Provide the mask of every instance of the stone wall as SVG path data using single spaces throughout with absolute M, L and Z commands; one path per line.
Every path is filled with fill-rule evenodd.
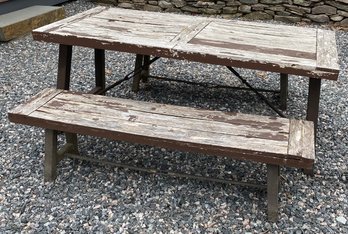
M 333 23 L 339 26 L 348 27 L 348 0 L 297 0 L 211 0 L 96 0 L 94 1 L 111 4 L 124 8 L 154 11 L 174 12 L 188 14 L 219 15 L 224 18 L 242 18 L 252 20 L 268 20 L 272 19 L 292 23 L 302 22 L 311 23 Z

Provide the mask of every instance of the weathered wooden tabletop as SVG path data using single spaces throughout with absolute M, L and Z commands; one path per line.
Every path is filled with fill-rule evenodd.
M 337 80 L 339 71 L 335 36 L 335 32 L 320 29 L 241 21 L 162 13 L 103 7 L 98 7 L 40 28 L 33 31 L 34 40 L 102 49 L 180 59 L 185 59 L 199 62 L 277 72 L 306 76 L 313 78 Z

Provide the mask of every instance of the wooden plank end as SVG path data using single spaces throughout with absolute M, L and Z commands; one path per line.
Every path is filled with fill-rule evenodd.
M 315 156 L 315 141 L 314 126 L 313 122 L 309 121 L 301 120 L 297 120 L 291 119 L 290 122 L 289 143 L 288 154 L 294 156 L 299 156 L 299 167 L 302 168 L 309 169 L 313 167 Z
M 318 29 L 317 34 L 317 69 L 321 71 L 326 71 L 336 73 L 338 74 L 339 70 L 338 57 L 335 32 L 333 31 L 328 30 Z
M 290 119 L 289 134 L 288 154 L 294 156 L 301 156 L 302 142 L 302 120 Z
M 20 115 L 23 116 L 31 115 L 29 114 L 31 113 L 44 104 L 63 91 L 64 90 L 60 90 L 51 88 L 46 88 L 31 98 L 27 101 L 19 105 L 8 112 L 8 116 L 10 121 L 13 122 L 17 122 L 15 117 Z
M 303 151 L 302 156 L 307 159 L 312 160 L 314 164 L 315 156 L 315 130 L 314 123 L 311 121 L 303 121 Z

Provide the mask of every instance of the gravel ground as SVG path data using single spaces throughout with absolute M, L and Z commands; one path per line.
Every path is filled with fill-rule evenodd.
M 43 183 L 43 129 L 9 123 L 6 112 L 46 87 L 54 87 L 56 78 L 58 45 L 36 42 L 28 35 L 0 45 L 0 153 L 0 233 L 22 232 L 27 233 L 76 233 L 101 233 L 105 232 L 120 233 L 198 233 L 202 232 L 231 233 L 348 233 L 347 161 L 348 99 L 347 61 L 348 33 L 337 31 L 341 72 L 338 82 L 323 81 L 319 122 L 315 173 L 314 177 L 307 177 L 298 169 L 282 168 L 282 182 L 280 197 L 279 222 L 267 223 L 265 191 L 247 187 L 176 178 L 66 159 L 59 164 L 59 175 L 55 183 Z M 266 166 L 252 163 L 181 152 L 90 137 L 79 137 L 81 154 L 151 168 L 155 168 L 206 176 L 264 183 Z M 251 93 L 227 89 L 211 89 L 170 82 L 152 80 L 136 94 L 130 92 L 130 82 L 126 82 L 114 89 L 107 95 L 157 102 L 199 107 L 212 109 L 269 115 L 276 115 Z M 225 85 L 241 85 L 227 70 L 222 67 L 162 59 L 153 66 L 153 73 L 191 81 L 213 82 Z M 84 48 L 77 48 L 73 53 L 72 89 L 84 91 L 92 87 L 93 77 L 92 51 Z M 291 117 L 302 118 L 305 114 L 308 79 L 290 76 L 289 108 L 286 114 Z M 134 55 L 107 51 L 107 82 L 118 79 L 133 68 Z M 239 70 L 243 76 L 250 77 L 259 74 L 259 79 L 251 78 L 247 79 L 256 87 L 267 88 L 278 88 L 277 74 Z M 65 5 L 68 16 L 95 6 L 87 1 L 75 1 Z M 273 102 L 279 101 L 277 95 L 268 95 Z

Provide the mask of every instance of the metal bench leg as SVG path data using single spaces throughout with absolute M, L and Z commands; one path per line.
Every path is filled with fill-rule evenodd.
M 136 73 L 133 79 L 133 83 L 132 90 L 134 92 L 138 92 L 139 90 L 139 85 L 141 78 L 141 72 Z M 143 60 L 144 56 L 139 54 L 136 55 L 135 65 L 135 69 L 134 69 L 136 72 L 141 68 L 143 64 Z
M 285 110 L 287 109 L 287 105 L 288 91 L 288 74 L 281 73 L 280 76 L 280 109 L 284 111 Z
M 148 78 L 150 73 L 149 66 L 150 68 L 149 62 L 150 64 L 150 56 L 148 55 L 144 55 L 143 60 L 144 69 L 142 70 L 141 74 L 141 78 L 142 82 L 146 83 L 147 81 L 148 83 Z
M 313 121 L 315 128 L 315 134 L 316 132 L 318 120 L 319 110 L 320 93 L 321 87 L 321 79 L 311 78 L 309 80 L 308 103 L 307 104 L 307 114 L 306 119 L 310 121 Z
M 276 222 L 278 219 L 278 203 L 279 183 L 279 166 L 275 165 L 272 165 L 268 164 L 267 167 L 267 193 L 268 213 L 268 217 L 269 221 Z
M 54 181 L 56 177 L 57 165 L 58 161 L 57 140 L 57 131 L 48 129 L 46 129 L 45 132 L 45 148 L 44 169 L 44 181 L 48 181 L 50 182 Z
M 45 132 L 45 147 L 44 170 L 44 180 L 51 182 L 55 180 L 57 173 L 56 174 L 57 169 L 57 165 L 59 161 L 63 159 L 65 154 L 68 153 L 72 154 L 79 155 L 77 140 L 77 134 L 66 133 L 66 144 L 60 149 L 58 149 L 57 140 L 58 131 L 54 130 L 46 129 Z
M 99 49 L 95 49 L 95 82 L 96 88 L 100 89 L 101 90 L 105 89 L 105 50 Z
M 65 134 L 66 138 L 66 142 L 69 147 L 69 148 L 65 150 L 62 154 L 67 153 L 77 154 L 78 156 L 79 152 L 78 147 L 78 143 L 77 134 L 69 133 L 67 133 Z

